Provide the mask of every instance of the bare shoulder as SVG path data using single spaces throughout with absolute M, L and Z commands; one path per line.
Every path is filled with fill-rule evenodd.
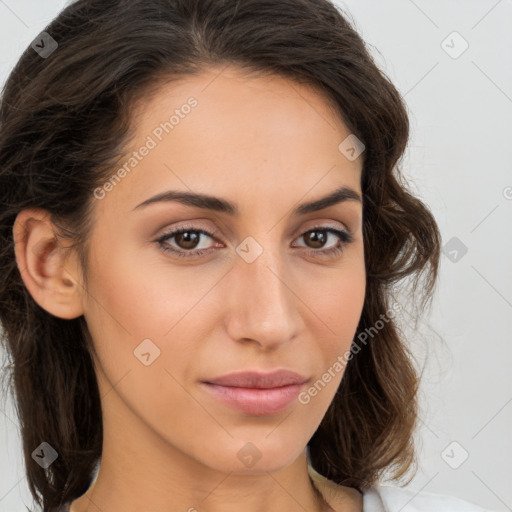
M 319 491 L 321 492 L 325 499 L 336 512 L 362 512 L 363 508 L 363 497 L 357 490 L 347 486 L 339 485 L 321 475 L 311 468 L 309 468 L 309 473 Z

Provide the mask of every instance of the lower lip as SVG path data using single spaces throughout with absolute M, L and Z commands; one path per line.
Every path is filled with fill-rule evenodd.
M 262 415 L 278 413 L 291 404 L 296 398 L 304 384 L 289 385 L 276 388 L 261 389 L 251 388 L 230 387 L 207 383 L 201 384 L 214 396 L 230 406 L 235 408 L 247 414 L 256 415 Z

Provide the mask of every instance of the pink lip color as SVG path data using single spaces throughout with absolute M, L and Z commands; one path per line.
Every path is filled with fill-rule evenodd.
M 304 384 L 296 384 L 264 389 L 226 386 L 202 382 L 202 384 L 211 394 L 225 403 L 247 414 L 258 415 L 272 414 L 280 411 L 292 403 L 297 396 Z

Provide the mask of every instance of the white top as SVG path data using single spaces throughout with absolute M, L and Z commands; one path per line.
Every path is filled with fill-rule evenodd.
M 397 487 L 378 485 L 371 488 L 363 492 L 363 512 L 476 512 L 494 512 L 489 509 L 485 509 L 482 507 L 456 497 L 441 494 L 426 492 L 417 492 L 409 489 Z
M 490 510 L 453 496 L 422 491 L 418 492 L 402 487 L 387 485 L 375 485 L 363 491 L 363 512 L 494 512 Z M 312 466 L 308 463 L 308 472 L 328 502 L 330 501 L 325 493 L 336 492 L 337 485 L 314 470 Z M 331 503 L 331 507 L 335 508 L 335 504 Z

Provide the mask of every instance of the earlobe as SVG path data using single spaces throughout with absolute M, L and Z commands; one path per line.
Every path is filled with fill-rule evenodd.
M 71 273 L 66 262 L 75 256 L 66 252 L 70 250 L 63 247 L 56 235 L 55 225 L 51 222 L 49 212 L 40 209 L 33 208 L 24 210 L 17 215 L 13 228 L 15 256 L 19 271 L 27 289 L 37 304 L 54 316 L 65 319 L 72 319 L 83 315 L 82 288 L 79 276 Z

